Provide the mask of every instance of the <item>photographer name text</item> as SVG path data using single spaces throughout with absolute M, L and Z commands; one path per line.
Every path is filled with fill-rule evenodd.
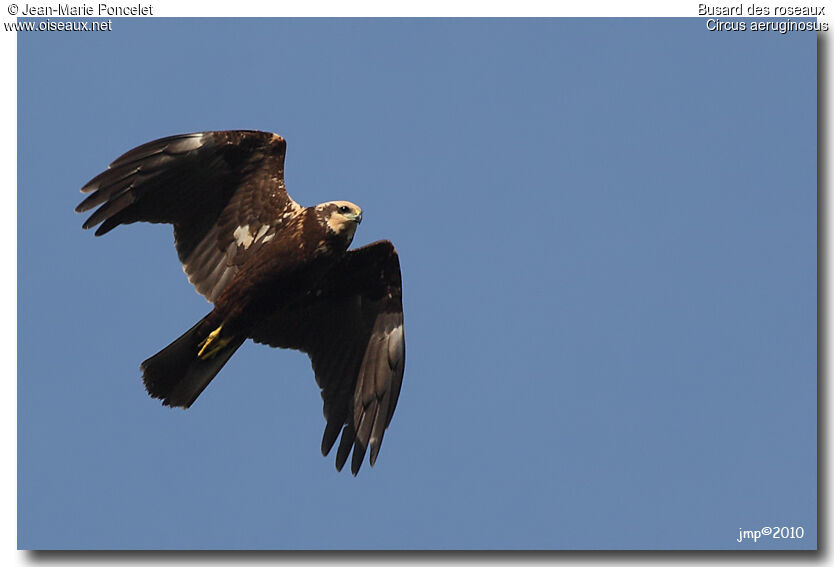
M 96 4 L 84 4 L 76 5 L 65 3 L 54 5 L 39 5 L 25 4 L 16 15 L 22 17 L 61 16 L 99 17 L 106 16 L 153 16 L 153 6 L 145 4 L 125 5 L 114 5 L 102 3 Z

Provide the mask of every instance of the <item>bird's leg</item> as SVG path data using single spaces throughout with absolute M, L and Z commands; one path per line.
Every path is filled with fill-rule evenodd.
M 218 328 L 211 332 L 200 344 L 200 349 L 198 353 L 198 358 L 205 360 L 212 358 L 229 343 L 232 339 L 231 337 L 223 338 L 219 338 L 223 325 L 221 324 Z

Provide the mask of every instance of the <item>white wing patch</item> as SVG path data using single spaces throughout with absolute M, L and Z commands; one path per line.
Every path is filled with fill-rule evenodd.
M 258 232 L 255 236 L 256 241 L 262 238 L 266 232 L 270 229 L 270 225 L 262 225 Z
M 262 225 L 255 236 L 251 233 L 249 225 L 245 225 L 243 226 L 238 226 L 233 233 L 233 235 L 238 246 L 243 246 L 244 249 L 248 249 L 252 243 L 262 238 L 266 232 L 270 229 L 270 225 Z M 269 239 L 264 239 L 265 242 L 271 239 L 272 235 L 270 235 Z
M 243 246 L 246 250 L 250 246 L 254 239 L 249 230 L 249 225 L 245 225 L 243 226 L 238 226 L 233 233 L 236 241 L 239 246 Z

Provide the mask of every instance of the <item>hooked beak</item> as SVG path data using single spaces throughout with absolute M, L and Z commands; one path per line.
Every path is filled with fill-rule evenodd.
M 348 219 L 357 223 L 358 224 L 360 224 L 362 220 L 362 213 L 361 211 L 357 213 L 349 213 L 345 215 Z

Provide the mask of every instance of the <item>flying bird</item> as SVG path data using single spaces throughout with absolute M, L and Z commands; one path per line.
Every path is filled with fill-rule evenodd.
M 387 239 L 348 251 L 363 212 L 349 201 L 331 201 L 305 208 L 287 194 L 284 179 L 285 140 L 277 134 L 255 131 L 210 131 L 171 136 L 141 145 L 123 154 L 80 190 L 90 194 L 76 207 L 76 213 L 96 209 L 82 226 L 100 236 L 120 225 L 141 222 L 173 224 L 175 247 L 189 281 L 213 306 L 213 310 L 168 346 L 141 364 L 144 384 L 150 396 L 161 399 L 164 405 L 188 408 L 246 339 L 275 347 L 307 352 L 323 399 L 326 424 L 320 449 L 325 457 L 342 434 L 336 454 L 336 468 L 340 471 L 352 452 L 351 471 L 356 475 L 369 448 L 372 467 L 396 406 L 403 378 L 405 355 L 399 258 L 393 245 Z

